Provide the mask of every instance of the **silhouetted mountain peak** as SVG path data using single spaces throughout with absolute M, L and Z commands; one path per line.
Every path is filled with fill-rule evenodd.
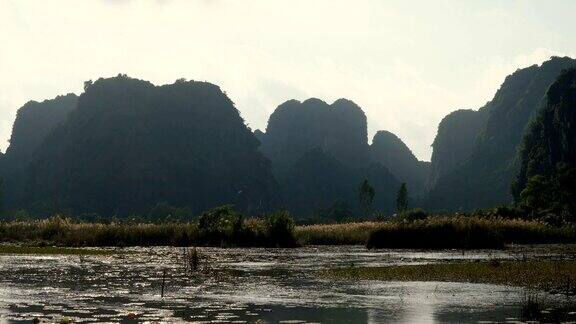
M 385 151 L 389 154 L 393 156 L 400 156 L 408 158 L 411 160 L 417 161 L 417 159 L 413 153 L 403 141 L 396 135 L 388 131 L 384 130 L 380 130 L 373 136 L 372 146 L 381 150 Z
M 317 98 L 311 98 L 301 102 L 294 100 L 289 100 L 280 105 L 270 116 L 265 135 L 262 140 L 261 151 L 273 161 L 276 170 L 283 174 L 290 165 L 296 162 L 300 157 L 311 149 L 317 147 L 330 154 L 346 165 L 360 165 L 368 162 L 367 151 L 367 130 L 366 117 L 360 108 L 351 101 L 343 99 L 338 100 L 331 105 Z
M 405 143 L 397 136 L 389 131 L 381 130 L 376 133 L 370 146 L 371 160 L 379 163 L 388 168 L 393 175 L 402 182 L 407 182 L 409 187 L 412 191 L 414 197 L 419 196 L 425 191 L 428 178 L 429 168 L 430 163 L 419 161 Z
M 14 124 L 10 141 L 10 145 L 6 152 L 7 156 L 10 161 L 15 161 L 16 166 L 26 165 L 34 152 L 52 130 L 66 119 L 67 115 L 76 108 L 78 97 L 72 93 L 65 95 L 60 95 L 53 99 L 45 100 L 41 102 L 33 101 L 28 102 L 18 110 Z
M 315 97 L 304 100 L 304 101 L 300 103 L 302 104 L 306 106 L 314 108 L 318 108 L 328 106 L 328 104 L 324 101 L 318 98 L 313 98 Z M 300 102 L 296 101 L 297 102 L 299 103 Z

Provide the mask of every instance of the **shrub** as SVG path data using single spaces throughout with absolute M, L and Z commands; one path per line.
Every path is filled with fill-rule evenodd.
M 462 217 L 460 218 L 440 218 L 436 219 L 432 218 L 416 220 L 409 223 L 395 223 L 390 226 L 384 227 L 374 232 L 369 238 L 367 244 L 368 248 L 423 248 L 430 249 L 463 248 L 469 249 L 476 248 L 500 248 L 504 246 L 499 234 L 495 231 L 486 222 L 478 222 L 474 219 Z M 414 217 L 422 217 L 422 213 L 417 212 Z
M 268 239 L 268 244 L 272 244 L 274 246 L 291 247 L 296 245 L 296 242 L 294 232 L 294 228 L 295 228 L 293 220 L 288 211 L 278 211 L 266 217 L 266 227 Z
M 401 213 L 399 216 L 399 220 L 413 221 L 425 219 L 428 217 L 428 213 L 422 209 L 420 208 L 416 208 Z
M 229 245 L 238 242 L 242 229 L 242 215 L 238 213 L 229 205 L 214 208 L 204 213 L 199 217 L 198 226 L 200 236 L 203 243 L 211 245 Z

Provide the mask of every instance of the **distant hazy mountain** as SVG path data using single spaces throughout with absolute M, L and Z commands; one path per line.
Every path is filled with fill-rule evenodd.
M 30 101 L 18 110 L 16 118 L 14 123 L 9 146 L 2 160 L 0 172 L 4 181 L 4 186 L 3 190 L 6 201 L 8 205 L 14 202 L 21 193 L 25 169 L 27 168 L 34 154 L 50 132 L 57 126 L 65 121 L 69 113 L 76 108 L 78 97 L 72 93 L 64 96 L 59 96 L 50 100 L 46 100 L 42 102 Z
M 433 149 L 431 160 L 431 169 L 429 181 L 429 186 L 434 187 L 439 178 L 449 174 L 469 158 L 473 150 L 478 135 L 485 125 L 488 114 L 484 108 L 478 111 L 468 110 L 458 110 L 451 113 L 442 119 L 439 125 L 437 134 L 432 145 Z
M 197 211 L 224 204 L 233 204 L 242 211 L 261 212 L 276 206 L 279 201 L 279 194 L 268 160 L 257 151 L 258 141 L 246 126 L 230 99 L 215 85 L 203 82 L 179 81 L 171 85 L 155 86 L 148 82 L 121 76 L 101 80 L 89 85 L 79 99 L 77 108 L 64 123 L 53 131 L 38 149 L 29 169 L 26 193 L 22 204 L 35 210 L 48 211 L 52 209 L 67 210 L 77 213 L 96 212 L 106 215 L 139 212 L 159 202 L 165 202 L 177 206 L 186 206 Z
M 388 168 L 393 175 L 402 182 L 406 182 L 410 191 L 414 197 L 418 197 L 425 192 L 430 170 L 430 163 L 418 160 L 404 142 L 393 133 L 386 131 L 378 131 L 374 137 L 370 149 L 371 160 L 377 162 Z
M 451 172 L 437 179 L 427 200 L 427 207 L 435 209 L 458 210 L 468 210 L 476 208 L 490 207 L 511 202 L 510 185 L 515 174 L 514 161 L 526 126 L 537 110 L 542 106 L 544 95 L 549 86 L 558 76 L 562 70 L 576 65 L 576 61 L 567 57 L 563 58 L 555 57 L 539 66 L 535 65 L 518 71 L 507 77 L 491 102 L 481 109 L 488 114 L 486 122 L 478 136 L 471 154 L 461 165 Z
M 359 106 L 346 99 L 340 99 L 330 105 L 318 99 L 313 98 L 302 102 L 291 100 L 280 105 L 270 117 L 266 133 L 258 133 L 262 143 L 261 150 L 272 162 L 273 168 L 281 187 L 286 207 L 299 216 L 308 216 L 318 209 L 328 208 L 337 203 L 343 203 L 356 213 L 360 213 L 358 198 L 358 190 L 363 180 L 367 178 L 376 191 L 374 207 L 390 213 L 394 208 L 395 194 L 400 185 L 399 181 L 392 175 L 388 169 L 380 164 L 371 164 L 367 139 L 367 124 L 365 115 Z
M 361 108 L 351 101 L 342 98 L 330 105 L 318 99 L 313 98 L 302 102 L 291 100 L 280 105 L 272 114 L 269 119 L 265 135 L 262 140 L 261 151 L 272 161 L 276 175 L 284 175 L 292 165 L 306 153 L 312 149 L 319 148 L 332 155 L 338 160 L 345 165 L 354 167 L 367 164 L 368 160 L 367 127 L 366 117 Z
M 561 74 L 555 83 L 548 89 L 545 105 L 531 124 L 523 140 L 523 144 L 519 157 L 520 166 L 513 192 L 516 199 L 520 200 L 520 194 L 530 178 L 539 175 L 547 178 L 555 176 L 560 163 L 569 168 L 576 171 L 576 69 L 570 69 Z M 564 197 L 549 197 L 551 201 L 557 203 L 561 200 L 570 201 L 572 208 L 570 212 L 573 220 L 576 209 L 576 178 L 571 178 L 566 184 L 559 180 L 554 181 L 549 186 L 563 186 L 558 195 Z

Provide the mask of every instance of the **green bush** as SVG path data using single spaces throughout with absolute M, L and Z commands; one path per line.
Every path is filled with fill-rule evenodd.
M 420 208 L 417 208 L 402 212 L 399 216 L 399 220 L 413 221 L 425 219 L 428 217 L 428 213 L 422 209 Z
M 278 211 L 266 217 L 266 227 L 268 239 L 268 243 L 274 246 L 288 247 L 295 246 L 296 242 L 294 232 L 295 225 L 293 220 L 288 211 Z
M 242 215 L 238 213 L 229 205 L 214 208 L 204 213 L 199 217 L 198 224 L 199 233 L 202 241 L 206 244 L 211 245 L 236 245 L 241 234 L 242 228 Z
M 466 216 L 455 216 L 441 217 L 437 216 L 411 222 L 396 222 L 382 223 L 381 227 L 371 234 L 366 245 L 370 248 L 415 248 L 436 249 L 459 248 L 467 249 L 480 248 L 501 248 L 510 243 L 521 244 L 568 243 L 576 241 L 576 226 L 568 225 L 560 227 L 555 227 L 540 221 L 530 221 L 514 219 L 494 218 Z

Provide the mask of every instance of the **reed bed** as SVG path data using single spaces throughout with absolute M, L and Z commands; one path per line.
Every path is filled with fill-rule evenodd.
M 168 223 L 162 224 L 140 223 L 135 224 L 127 223 L 91 223 L 75 222 L 67 218 L 53 217 L 48 219 L 22 222 L 16 221 L 0 223 L 0 240 L 6 242 L 28 243 L 41 245 L 46 244 L 74 247 L 89 246 L 132 246 L 141 245 L 145 246 L 158 245 L 171 245 L 175 246 L 186 245 L 197 242 L 198 238 L 198 230 L 195 223 Z
M 297 226 L 295 230 L 295 234 L 298 241 L 301 245 L 365 245 L 373 232 L 388 226 L 391 223 L 383 222 L 367 222 L 360 222 L 336 224 L 322 224 Z
M 361 280 L 406 281 L 431 281 L 454 282 L 465 282 L 510 285 L 546 291 L 567 293 L 571 294 L 576 293 L 576 261 L 559 261 L 541 260 L 519 261 L 501 261 L 493 260 L 486 262 L 457 262 L 430 264 L 394 266 L 384 267 L 355 267 L 323 270 L 318 273 L 323 277 L 332 279 Z
M 492 248 L 502 248 L 507 244 L 533 244 L 556 243 L 571 243 L 576 242 L 576 225 L 566 225 L 558 227 L 549 225 L 543 222 L 513 219 L 493 218 L 484 218 L 465 216 L 443 216 L 441 217 L 429 217 L 425 219 L 408 222 L 394 222 L 388 223 L 372 233 L 367 242 L 368 248 L 415 248 L 438 249 L 454 248 L 465 249 Z
M 58 216 L 42 220 L 0 222 L 0 242 L 19 243 L 30 245 L 50 245 L 71 247 L 100 246 L 200 246 L 204 245 L 219 246 L 243 246 L 294 247 L 300 245 L 366 245 L 372 248 L 417 248 L 430 249 L 453 248 L 500 248 L 507 244 L 570 243 L 576 242 L 576 225 L 553 226 L 537 221 L 461 216 L 439 216 L 413 221 L 357 222 L 353 223 L 294 226 L 286 215 L 279 214 L 274 217 L 241 219 L 238 226 L 228 226 L 226 222 L 217 222 L 229 227 L 208 230 L 200 228 L 198 222 L 141 223 L 123 222 L 98 223 L 80 222 Z
M 295 230 L 296 237 L 302 245 L 366 245 L 372 248 L 415 248 L 432 249 L 455 248 L 501 248 L 508 244 L 576 243 L 576 225 L 552 226 L 540 221 L 532 221 L 516 219 L 492 218 L 486 218 L 470 216 L 431 216 L 424 219 L 412 221 L 398 220 L 379 222 L 361 222 L 353 223 L 309 225 L 297 226 Z
M 209 246 L 230 247 L 234 246 L 245 247 L 251 246 L 260 247 L 291 247 L 296 246 L 294 237 L 292 220 L 281 213 L 275 213 L 264 219 L 249 218 L 249 219 L 236 218 L 238 225 L 232 224 L 225 218 L 216 218 L 213 224 L 204 225 L 198 222 L 135 223 L 129 222 L 92 223 L 88 222 L 78 222 L 68 218 L 57 216 L 48 219 L 28 221 L 18 221 L 0 222 L 0 242 L 25 244 L 31 246 L 45 246 L 49 245 L 69 247 L 138 246 Z

